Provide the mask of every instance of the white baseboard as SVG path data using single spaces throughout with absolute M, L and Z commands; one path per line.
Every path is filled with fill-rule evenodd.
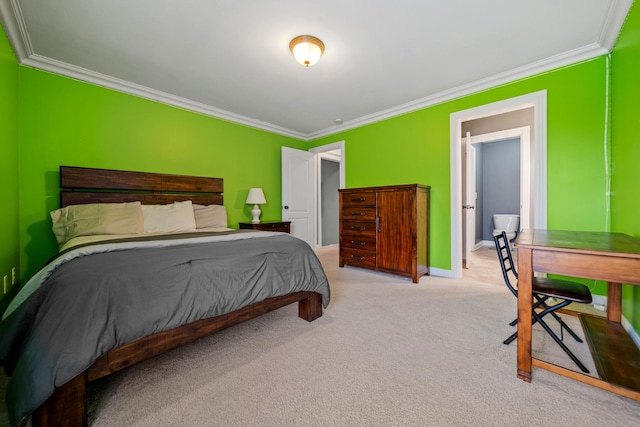
M 640 337 L 636 331 L 633 328 L 630 322 L 623 316 L 622 315 L 622 320 L 621 322 L 623 327 L 627 332 L 638 348 L 640 348 Z
M 631 338 L 635 343 L 638 348 L 640 348 L 640 335 L 633 328 L 630 322 L 622 315 L 622 325 L 629 334 Z M 455 278 L 453 274 L 452 270 L 441 269 L 439 268 L 429 267 L 429 275 L 434 276 L 448 278 Z M 607 297 L 600 295 L 592 295 L 593 300 L 592 305 L 597 309 L 602 311 L 606 311 L 607 303 Z M 488 242 L 489 246 L 493 246 L 493 242 L 484 241 L 482 243 Z
M 453 274 L 452 270 L 447 270 L 438 268 L 430 267 L 429 268 L 429 274 L 430 276 L 434 276 L 448 278 L 455 278 Z
M 630 322 L 626 319 L 623 314 L 621 318 L 621 323 L 623 327 L 627 332 L 638 348 L 640 348 L 640 336 L 636 330 L 633 327 Z M 607 306 L 607 297 L 600 295 L 593 295 L 592 298 L 594 307 L 598 305 L 603 306 L 605 311 Z
M 622 326 L 627 332 L 638 348 L 640 348 L 640 336 L 633 328 L 630 322 L 622 315 L 621 322 Z M 607 302 L 607 296 L 597 295 L 593 295 L 592 298 L 593 301 L 592 304 L 596 309 L 606 312 Z
M 592 295 L 592 305 L 598 310 L 602 311 L 606 311 L 607 303 L 607 298 L 606 296 L 598 295 Z

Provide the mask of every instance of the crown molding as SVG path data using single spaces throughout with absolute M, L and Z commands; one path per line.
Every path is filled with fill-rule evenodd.
M 39 55 L 34 53 L 18 0 L 0 0 L 0 18 L 19 62 L 23 65 L 47 71 L 158 102 L 258 129 L 306 141 L 324 137 L 412 112 L 514 81 L 609 53 L 615 42 L 632 4 L 634 0 L 610 0 L 598 37 L 595 43 L 539 61 L 425 97 L 351 120 L 337 126 L 333 126 L 310 133 L 304 133 L 234 113 L 109 76 Z
M 33 54 L 33 50 L 21 9 L 18 0 L 0 0 L 0 19 L 2 23 L 19 62 L 22 63 L 23 60 Z
M 316 139 L 384 120 L 456 99 L 484 90 L 555 69 L 604 55 L 609 51 L 595 43 L 557 55 L 520 67 L 463 85 L 403 104 L 352 120 L 346 121 L 337 128 L 336 126 L 308 134 L 307 140 Z
M 299 139 L 304 139 L 306 135 L 289 129 L 224 110 L 137 84 L 113 77 L 80 67 L 35 54 L 33 54 L 22 60 L 23 65 L 66 76 L 71 78 L 151 100 L 231 122 Z
M 633 3 L 633 0 L 611 0 L 608 6 L 606 15 L 603 20 L 601 28 L 597 38 L 596 43 L 601 46 L 609 52 L 613 49 L 614 45 L 625 21 L 629 11 Z
M 340 125 L 327 128 L 306 135 L 306 140 L 311 140 L 331 135 L 422 109 L 481 91 L 489 88 L 579 62 L 591 59 L 611 52 L 634 0 L 610 0 L 596 42 L 583 47 L 547 58 L 543 60 L 464 85 L 407 103 L 355 119 L 347 121 Z
M 60 61 L 34 54 L 30 55 L 20 61 L 23 65 L 58 74 L 118 91 L 174 106 L 224 120 L 294 138 L 307 141 L 352 129 L 412 112 L 465 96 L 500 85 L 606 54 L 607 50 L 596 43 L 505 72 L 450 89 L 346 122 L 341 125 L 310 133 L 303 133 L 234 113 L 106 75 Z
M 8 37 L 20 64 L 111 89 L 169 105 L 258 129 L 306 141 L 306 134 L 230 112 L 197 102 L 109 76 L 39 55 L 34 53 L 22 12 L 18 0 L 0 0 L 0 17 Z

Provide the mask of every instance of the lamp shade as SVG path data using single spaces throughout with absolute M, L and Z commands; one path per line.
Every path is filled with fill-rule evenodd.
M 307 35 L 300 35 L 291 40 L 289 47 L 297 62 L 306 67 L 316 64 L 319 60 L 324 51 L 324 43 L 316 37 Z
M 250 188 L 246 202 L 248 204 L 264 204 L 267 202 L 266 201 L 262 188 Z

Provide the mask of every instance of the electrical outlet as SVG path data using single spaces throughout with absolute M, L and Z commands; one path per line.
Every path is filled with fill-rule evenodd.
M 11 271 L 12 276 L 11 285 L 13 286 L 15 284 L 16 278 L 16 270 L 14 266 Z
M 8 290 L 8 277 L 6 274 L 4 277 L 4 294 L 6 294 Z

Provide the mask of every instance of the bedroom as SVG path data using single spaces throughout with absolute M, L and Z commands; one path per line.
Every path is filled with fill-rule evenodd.
M 603 56 L 400 116 L 308 142 L 235 124 L 19 65 L 4 32 L 0 36 L 0 91 L 1 195 L 6 204 L 0 217 L 3 237 L 0 247 L 0 276 L 10 276 L 14 267 L 21 283 L 55 252 L 56 246 L 46 214 L 57 207 L 57 167 L 62 164 L 200 175 L 221 175 L 227 180 L 226 201 L 231 225 L 249 217 L 243 198 L 258 178 L 270 200 L 263 208 L 263 218 L 279 219 L 280 146 L 303 149 L 344 140 L 348 154 L 347 187 L 352 187 L 422 181 L 432 186 L 431 266 L 445 270 L 450 269 L 449 146 L 449 115 L 454 112 L 542 90 L 548 93 L 548 149 L 549 227 L 603 231 L 607 219 L 603 149 L 607 59 Z M 640 100 L 636 78 L 640 71 L 639 6 L 634 4 L 611 58 L 611 159 L 612 164 L 610 229 L 640 237 L 638 220 L 640 172 L 636 166 L 640 144 L 634 127 Z M 623 288 L 623 315 L 640 332 L 640 292 L 636 287 Z M 384 149 L 391 140 L 394 144 L 394 152 Z

